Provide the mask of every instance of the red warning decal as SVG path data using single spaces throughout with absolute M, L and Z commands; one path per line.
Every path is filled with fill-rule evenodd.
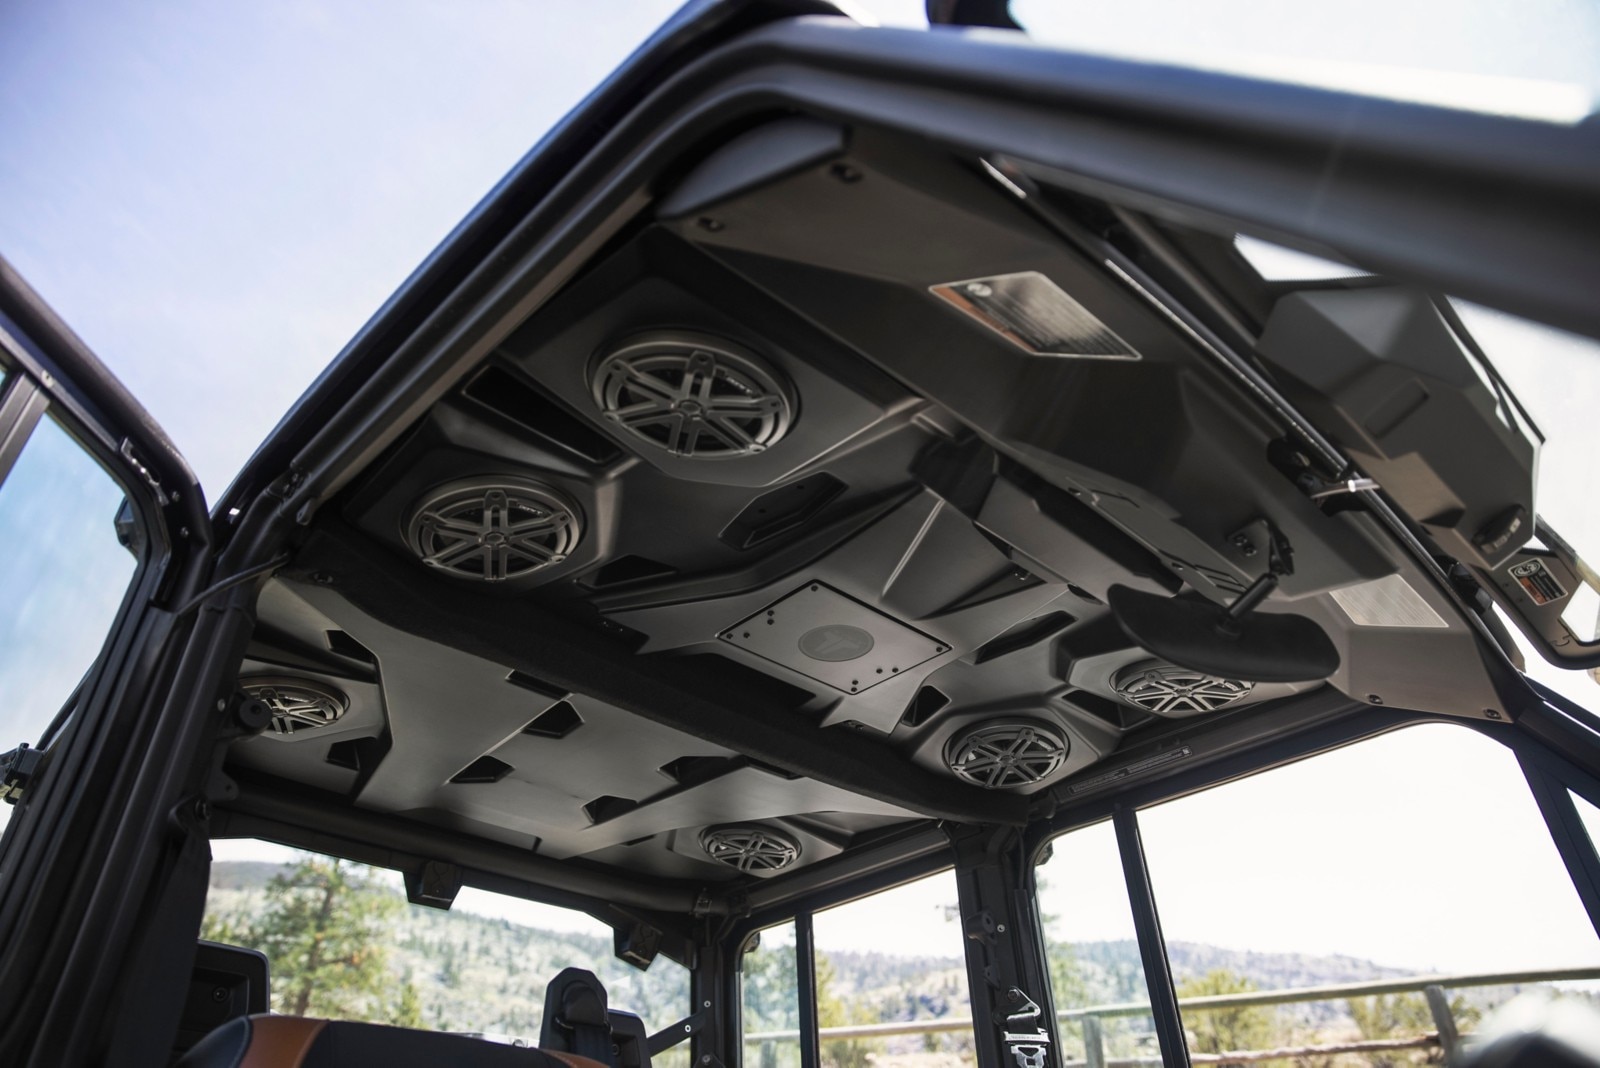
M 1567 592 L 1541 560 L 1534 559 L 1520 562 L 1511 566 L 1508 571 L 1535 604 L 1542 606 L 1566 597 Z

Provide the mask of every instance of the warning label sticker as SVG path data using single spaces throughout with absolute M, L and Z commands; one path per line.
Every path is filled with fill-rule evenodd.
M 1508 571 L 1535 604 L 1542 606 L 1561 599 L 1567 596 L 1567 592 L 1541 560 L 1534 559 L 1520 562 L 1511 566 Z

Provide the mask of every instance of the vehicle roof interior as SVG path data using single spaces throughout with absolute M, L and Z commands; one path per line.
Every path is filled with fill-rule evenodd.
M 288 823 L 351 839 L 471 842 L 529 862 L 530 882 L 575 887 L 668 912 L 731 901 L 765 883 L 773 900 L 811 868 L 872 851 L 913 852 L 936 822 L 1020 824 L 1116 791 L 1142 769 L 1192 756 L 1233 730 L 1285 730 L 1373 703 L 1444 715 L 1500 718 L 1503 688 L 1481 627 L 1357 494 L 1307 492 L 1341 478 L 1220 355 L 1205 322 L 1227 322 L 1256 343 L 1248 363 L 1387 477 L 1423 536 L 1482 567 L 1500 564 L 1517 544 L 1486 548 L 1477 534 L 1508 508 L 1531 508 L 1531 447 L 1494 415 L 1495 403 L 1430 297 L 1368 277 L 1292 284 L 1262 280 L 1223 233 L 1203 233 L 1039 184 L 1019 196 L 1021 176 L 890 133 L 790 116 L 755 125 L 685 168 L 646 219 L 627 227 L 313 518 L 291 563 L 264 586 L 240 686 L 274 708 L 269 729 L 233 743 L 225 764 L 241 793 L 215 834 L 268 834 Z M 1229 676 L 1178 665 L 1137 641 L 1107 605 L 1115 588 L 1218 604 L 1235 601 L 1283 550 L 1293 565 L 1257 613 L 1312 619 L 1337 651 L 1337 667 L 1320 677 Z M 1203 273 L 1201 316 L 1128 272 L 1163 248 Z M 1437 433 L 1436 418 L 1471 427 L 1472 486 L 1414 438 Z

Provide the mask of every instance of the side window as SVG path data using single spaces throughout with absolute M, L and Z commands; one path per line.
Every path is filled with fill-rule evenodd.
M 1139 822 L 1190 1050 L 1196 1055 L 1277 1049 L 1286 1057 L 1348 1057 L 1351 1064 L 1402 1064 L 1440 1054 L 1519 988 L 1600 975 L 1600 945 L 1512 752 L 1473 730 L 1444 724 L 1409 728 L 1143 810 Z
M 1038 904 L 1057 1018 L 1057 1034 L 1064 1063 L 1160 1063 L 1160 1051 L 1149 1003 L 1148 991 L 1113 825 L 1107 821 L 1054 838 L 1035 872 Z
M 423 1029 L 474 1033 L 505 1042 L 537 1045 L 546 985 L 563 967 L 589 968 L 605 983 L 611 1008 L 638 1013 L 652 1033 L 690 1014 L 689 972 L 662 955 L 644 972 L 614 957 L 612 929 L 584 913 L 469 888 L 463 889 L 449 912 L 407 903 L 400 873 L 256 842 L 216 842 L 202 938 L 260 949 L 270 961 L 273 1012 L 369 1021 Z M 663 1068 L 687 1066 L 686 1043 L 653 1058 Z
M 918 1053 L 943 1054 L 955 1063 L 976 1064 L 955 873 L 946 871 L 813 915 L 822 1068 L 865 1068 L 874 1061 Z M 849 1033 L 863 1025 L 891 1025 L 870 1036 Z
M 797 983 L 800 968 L 815 966 L 820 1062 L 823 1068 L 867 1068 L 871 1064 L 926 1063 L 948 1068 L 976 1063 L 955 876 L 947 871 L 761 931 L 760 944 L 744 956 L 741 1016 L 744 1068 L 796 1068 L 801 1062 L 799 1038 L 802 1026 Z M 813 960 L 797 951 L 797 929 L 809 923 L 814 947 Z
M 0 605 L 0 750 L 38 742 L 96 658 L 117 615 L 137 565 L 135 555 L 118 542 L 117 518 L 124 490 L 48 412 L 30 428 L 31 418 L 0 427 L 0 545 Z M 16 415 L 22 391 L 34 392 L 26 380 L 13 374 L 0 389 L 0 419 Z M 0 805 L 0 827 L 9 820 L 12 807 Z M 20 453 L 9 453 L 3 445 L 20 446 Z M 6 455 L 16 456 L 7 470 Z
M 762 930 L 743 956 L 741 971 L 741 1021 L 743 1036 L 743 1063 L 746 1068 L 799 1068 L 801 1061 L 799 1035 L 801 1026 L 796 961 L 795 923 L 791 922 Z

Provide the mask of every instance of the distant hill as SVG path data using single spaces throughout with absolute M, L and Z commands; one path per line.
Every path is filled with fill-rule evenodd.
M 264 890 L 271 877 L 282 869 L 281 865 L 269 862 L 247 861 L 213 863 L 209 883 L 214 890 Z

